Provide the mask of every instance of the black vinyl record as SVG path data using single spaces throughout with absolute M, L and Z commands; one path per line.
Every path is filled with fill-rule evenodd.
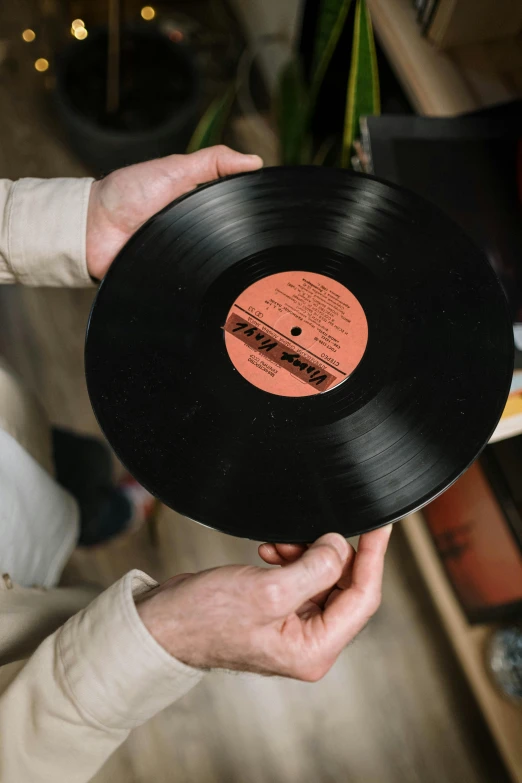
M 124 246 L 99 288 L 88 326 L 85 357 L 88 388 L 95 414 L 112 448 L 136 479 L 171 508 L 199 522 L 234 535 L 279 542 L 306 542 L 333 530 L 349 536 L 384 525 L 424 505 L 448 487 L 475 460 L 495 428 L 506 401 L 512 373 L 513 338 L 505 297 L 491 266 L 462 230 L 431 204 L 409 192 L 376 179 L 339 170 L 310 167 L 280 167 L 228 178 L 192 191 L 155 216 Z

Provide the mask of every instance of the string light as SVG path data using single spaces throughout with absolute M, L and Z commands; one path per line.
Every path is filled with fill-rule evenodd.
M 36 36 L 35 32 L 31 29 L 27 29 L 22 32 L 22 37 L 25 42 L 31 42 L 35 40 Z
M 49 63 L 47 59 L 43 58 L 39 58 L 35 61 L 34 65 L 35 69 L 39 72 L 43 72 L 47 71 L 49 67 Z
M 150 6 L 144 6 L 141 10 L 141 16 L 144 20 L 149 21 L 155 18 L 156 13 L 154 8 Z
M 75 38 L 79 40 L 83 40 L 87 37 L 88 33 L 83 20 L 79 18 L 72 21 L 71 26 L 71 33 Z

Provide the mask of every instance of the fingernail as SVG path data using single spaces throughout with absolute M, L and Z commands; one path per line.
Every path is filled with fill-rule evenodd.
M 262 163 L 263 163 L 263 161 L 261 157 L 259 155 L 255 154 L 249 154 L 245 156 L 254 161 Z

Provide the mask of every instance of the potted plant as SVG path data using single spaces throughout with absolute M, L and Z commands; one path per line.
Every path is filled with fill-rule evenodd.
M 359 135 L 359 121 L 362 116 L 376 114 L 380 111 L 379 81 L 374 39 L 370 17 L 365 0 L 353 0 L 355 4 L 351 34 L 352 43 L 345 101 L 342 138 L 316 138 L 312 130 L 313 122 L 325 76 L 341 36 L 348 23 L 352 0 L 322 0 L 316 23 L 312 69 L 307 79 L 304 73 L 303 63 L 297 54 L 293 54 L 281 71 L 270 118 L 261 117 L 260 121 L 266 124 L 268 133 L 277 133 L 280 163 L 290 165 L 314 163 L 320 165 L 327 163 L 344 167 L 351 167 Z M 229 89 L 211 104 L 201 119 L 187 149 L 191 151 L 220 142 L 239 85 L 231 85 Z

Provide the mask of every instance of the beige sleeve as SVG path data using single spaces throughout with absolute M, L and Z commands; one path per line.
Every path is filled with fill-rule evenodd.
M 87 271 L 86 258 L 86 231 L 87 211 L 92 178 L 71 178 L 43 179 L 25 178 L 14 182 L 0 178 L 0 284 L 17 283 L 32 286 L 47 286 L 86 287 L 94 284 Z
M 135 596 L 156 586 L 156 582 L 140 571 L 131 571 L 44 641 L 0 697 L 0 781 L 6 783 L 86 783 L 135 727 L 140 725 L 183 695 L 201 679 L 204 674 L 174 659 L 154 640 L 140 620 L 134 602 Z

